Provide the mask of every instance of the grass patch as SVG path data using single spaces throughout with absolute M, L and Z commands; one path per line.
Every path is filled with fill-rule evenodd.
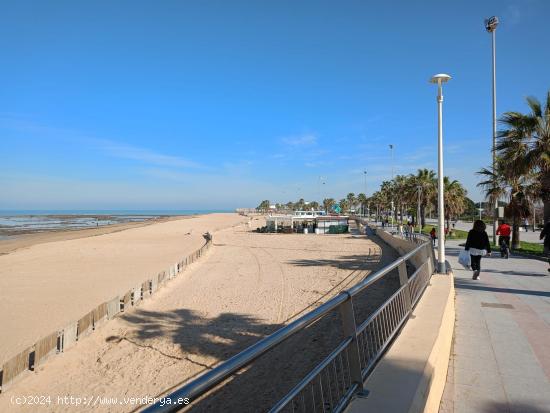
M 533 255 L 537 255 L 544 256 L 543 252 L 544 248 L 543 244 L 537 243 L 533 243 L 520 240 L 520 248 L 512 250 L 514 252 Z M 492 249 L 497 252 L 501 249 L 499 246 L 494 244 L 490 244 Z
M 466 239 L 469 232 L 465 231 L 456 229 L 452 229 L 451 234 L 447 235 L 446 239 Z M 435 228 L 437 234 L 438 229 L 438 225 L 427 225 L 422 228 L 422 233 L 427 234 L 431 231 L 432 228 Z

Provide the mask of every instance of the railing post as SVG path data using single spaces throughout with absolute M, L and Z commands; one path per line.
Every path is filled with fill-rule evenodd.
M 433 274 L 434 268 L 431 258 L 432 258 L 431 249 L 431 243 L 426 243 L 425 246 L 424 253 L 426 261 L 427 261 L 428 269 L 430 275 Z
M 346 292 L 342 292 L 348 296 L 347 300 L 338 306 L 341 314 L 344 337 L 351 337 L 352 340 L 347 350 L 348 354 L 350 370 L 350 377 L 352 382 L 357 384 L 358 393 L 363 393 L 363 381 L 361 368 L 360 355 L 357 337 L 357 333 L 352 298 L 350 294 Z
M 400 281 L 400 285 L 403 287 L 404 286 L 406 301 L 407 308 L 409 313 L 411 312 L 412 308 L 412 299 L 410 291 L 410 286 L 409 286 L 406 262 L 404 259 L 399 265 L 398 268 L 399 277 Z

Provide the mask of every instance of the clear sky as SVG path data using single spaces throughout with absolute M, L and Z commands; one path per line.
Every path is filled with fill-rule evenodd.
M 502 20 L 497 32 L 498 113 L 508 110 L 526 110 L 524 96 L 535 95 L 541 100 L 550 87 L 549 0 L 437 1 L 77 1 L 2 1 L 0 18 L 0 209 L 225 208 L 257 205 L 262 198 L 277 201 L 339 197 L 365 191 L 363 170 L 367 171 L 367 193 L 372 193 L 392 172 L 389 144 L 395 145 L 394 173 L 407 174 L 424 167 L 437 169 L 436 87 L 427 82 L 431 75 L 445 71 L 454 77 L 444 88 L 445 174 L 464 183 L 474 201 L 480 199 L 475 171 L 491 162 L 491 41 L 483 26 L 484 18 L 495 14 Z

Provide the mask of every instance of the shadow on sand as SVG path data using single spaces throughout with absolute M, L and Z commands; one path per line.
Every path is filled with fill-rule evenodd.
M 267 411 L 335 348 L 343 339 L 340 316 L 337 309 L 304 330 L 296 334 L 252 363 L 228 381 L 217 386 L 202 398 L 193 402 L 187 410 L 195 412 L 225 411 L 230 412 L 250 412 Z M 122 317 L 134 328 L 135 344 L 151 348 L 156 337 L 169 337 L 173 344 L 178 346 L 184 354 L 211 357 L 219 361 L 226 360 L 282 326 L 278 324 L 270 324 L 246 315 L 227 313 L 212 319 L 206 318 L 195 312 L 181 309 L 169 313 L 137 310 Z M 396 269 L 353 298 L 357 324 L 361 323 L 399 288 L 399 279 Z M 382 263 L 366 255 L 343 256 L 336 260 L 298 260 L 292 263 L 296 266 L 331 266 L 353 270 L 374 270 L 395 259 L 395 252 L 382 245 L 384 251 Z M 193 357 L 186 356 L 185 359 L 207 368 L 212 368 L 192 360 Z M 107 340 L 132 340 L 128 338 L 112 336 Z M 187 377 L 181 383 L 189 381 L 193 377 Z M 158 389 L 163 392 L 168 389 Z

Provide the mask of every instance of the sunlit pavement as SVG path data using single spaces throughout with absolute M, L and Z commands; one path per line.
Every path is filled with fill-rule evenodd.
M 456 295 L 456 321 L 453 348 L 445 390 L 439 412 L 508 412 L 529 413 L 550 412 L 550 274 L 547 263 L 521 257 L 502 259 L 498 253 L 482 259 L 480 280 L 472 280 L 472 272 L 459 265 L 457 259 L 463 240 L 447 242 L 447 259 L 454 270 Z

